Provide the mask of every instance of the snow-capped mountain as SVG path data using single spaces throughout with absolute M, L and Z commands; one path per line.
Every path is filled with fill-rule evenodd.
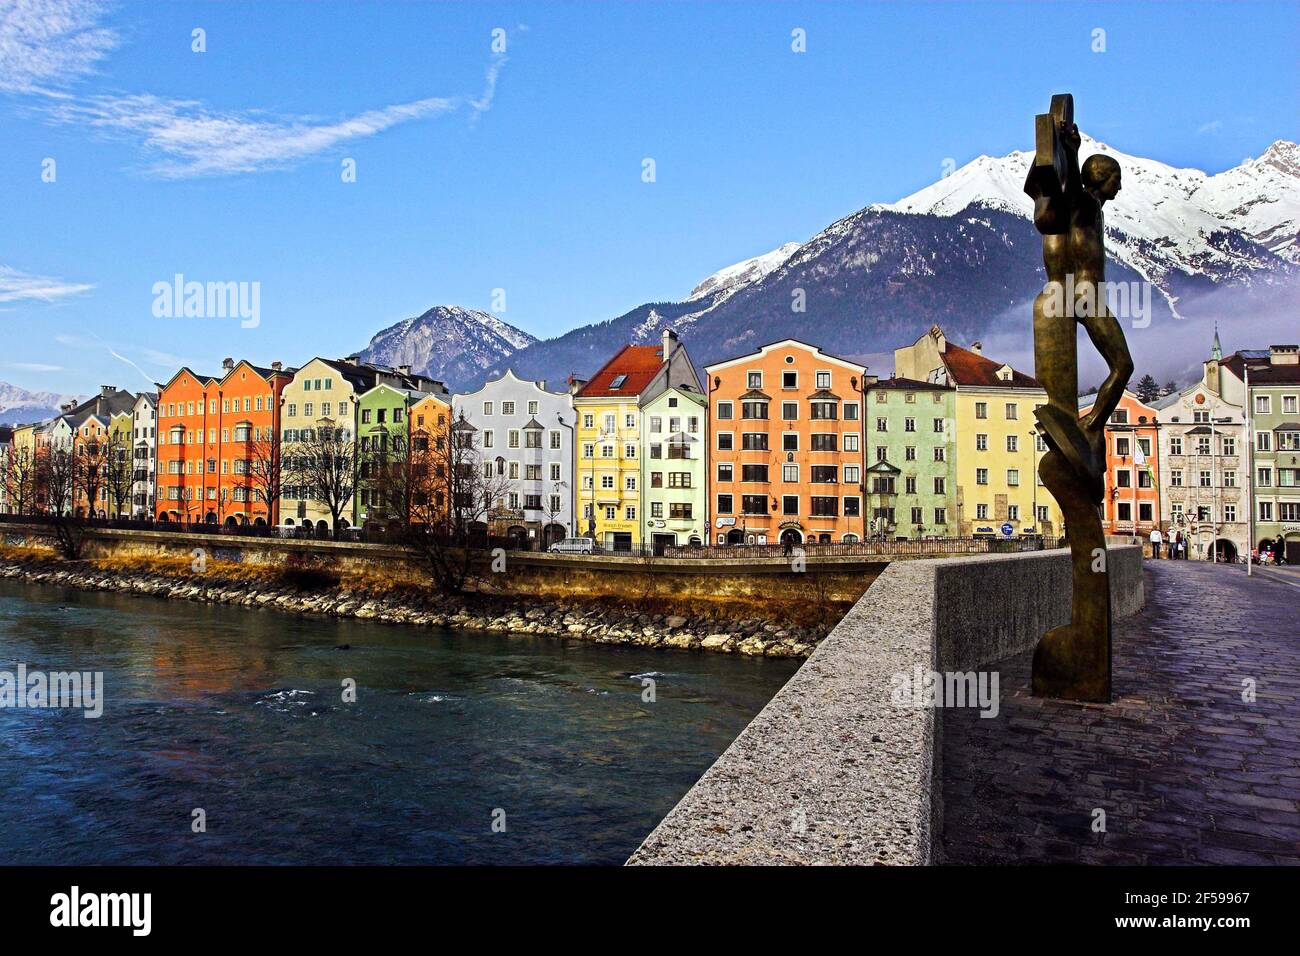
M 69 401 L 80 401 L 79 396 L 58 394 L 46 391 L 30 391 L 8 383 L 0 382 L 0 423 L 8 425 L 41 421 L 59 414 L 61 406 Z
M 887 356 L 938 322 L 959 342 L 1002 338 L 1020 348 L 1029 342 L 1029 307 L 1044 282 L 1040 238 L 1031 221 L 1032 205 L 1023 188 L 1031 153 L 1019 150 L 1000 157 L 981 156 L 933 184 L 895 203 L 870 205 L 827 227 L 802 245 L 791 243 L 716 272 L 695 286 L 687 300 L 646 303 L 614 319 L 577 328 L 554 339 L 531 344 L 477 369 L 474 386 L 510 367 L 523 378 L 558 380 L 566 374 L 589 375 L 624 344 L 656 341 L 664 327 L 676 330 L 699 366 L 787 337 L 798 337 L 846 357 Z M 1085 137 L 1079 154 L 1108 153 L 1122 165 L 1123 189 L 1106 207 L 1110 281 L 1151 283 L 1151 324 L 1128 335 L 1136 359 L 1158 375 L 1203 357 L 1202 343 L 1187 334 L 1197 319 L 1257 323 L 1265 318 L 1285 336 L 1300 305 L 1300 147 L 1279 140 L 1257 158 L 1215 175 L 1129 155 Z M 1028 365 L 1025 352 L 1004 357 Z
M 407 319 L 377 333 L 361 353 L 362 360 L 391 366 L 410 365 L 413 370 L 443 381 L 453 388 L 471 382 L 500 360 L 536 342 L 534 337 L 490 314 L 456 306 L 435 306 L 419 316 Z
M 1164 292 L 1173 312 L 1178 314 L 1177 299 L 1168 286 L 1173 275 L 1204 276 L 1216 282 L 1274 272 L 1274 255 L 1294 264 L 1300 263 L 1300 146 L 1286 141 L 1277 141 L 1261 156 L 1213 176 L 1197 169 L 1177 168 L 1122 152 L 1084 135 L 1079 153 L 1081 161 L 1095 152 L 1113 157 L 1121 165 L 1123 186 L 1119 196 L 1106 207 L 1108 252 Z M 1022 189 L 1032 157 L 1031 151 L 1016 151 L 999 158 L 981 156 L 950 175 L 897 202 L 871 206 L 867 209 L 952 217 L 972 207 L 995 209 L 1032 217 L 1032 202 Z M 1262 248 L 1254 251 L 1233 240 L 1245 237 Z
M 687 298 L 688 302 L 712 297 L 711 305 L 716 305 L 724 298 L 746 285 L 760 280 L 786 262 L 800 247 L 800 243 L 790 241 L 769 252 L 734 264 L 716 272 L 695 286 Z

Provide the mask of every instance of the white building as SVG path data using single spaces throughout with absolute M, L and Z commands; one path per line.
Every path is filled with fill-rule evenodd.
M 574 437 L 575 413 L 571 394 L 545 390 L 546 383 L 523 380 L 508 369 L 501 378 L 487 383 L 478 391 L 452 396 L 452 414 L 458 423 L 462 418 L 475 429 L 474 441 L 485 467 L 493 468 L 493 482 L 505 489 L 489 516 L 490 532 L 528 539 L 534 548 L 544 548 L 555 541 L 574 534 Z
M 157 445 L 157 392 L 144 392 L 139 395 L 133 407 L 131 517 L 152 518 L 155 512 Z
M 1244 408 L 1223 390 L 1226 374 L 1221 366 L 1222 354 L 1216 332 L 1210 358 L 1204 364 L 1202 381 L 1151 404 L 1159 413 L 1161 517 L 1171 535 L 1179 531 L 1190 541 L 1189 558 L 1232 562 L 1249 551 L 1248 522 L 1251 499 L 1251 483 Z

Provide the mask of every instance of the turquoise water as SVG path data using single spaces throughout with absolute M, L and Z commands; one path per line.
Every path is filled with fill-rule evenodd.
M 293 616 L 277 612 L 68 590 L 4 581 L 0 583 L 0 670 L 103 671 L 104 716 L 87 720 L 79 710 L 0 709 L 0 850 L 9 864 L 422 864 L 621 863 L 798 666 L 797 662 L 590 645 L 517 635 L 480 634 Z M 356 681 L 356 703 L 342 701 L 344 679 Z M 642 701 L 644 677 L 655 681 L 656 702 Z M 203 810 L 207 832 L 193 833 L 194 809 Z

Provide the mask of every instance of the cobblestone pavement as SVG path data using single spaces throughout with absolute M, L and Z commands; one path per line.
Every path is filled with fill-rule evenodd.
M 1247 579 L 1244 566 L 1163 560 L 1146 562 L 1147 608 L 1115 627 L 1114 702 L 1105 706 L 1033 699 L 1028 692 L 1032 654 L 1020 654 L 1000 664 L 1001 709 L 997 718 L 981 719 L 973 708 L 943 711 L 944 860 L 949 863 L 1218 864 L 1300 864 L 1300 590 L 1293 576 L 1263 573 Z M 1247 678 L 1255 682 L 1256 701 L 1243 702 Z M 1105 832 L 1093 832 L 1097 809 L 1105 812 Z

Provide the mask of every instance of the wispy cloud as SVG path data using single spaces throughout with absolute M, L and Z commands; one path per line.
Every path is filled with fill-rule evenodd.
M 76 93 L 68 87 L 94 69 L 100 60 L 119 44 L 115 31 L 98 25 L 108 8 L 101 0 L 0 0 L 10 5 L 0 16 L 0 91 L 30 95 L 34 109 L 55 122 L 86 126 L 138 141 L 148 157 L 146 172 L 169 179 L 245 174 L 278 169 L 352 141 L 372 136 L 403 123 L 464 110 L 472 124 L 491 108 L 505 55 L 495 56 L 488 65 L 484 87 L 478 95 L 437 96 L 381 107 L 334 120 L 300 116 L 276 116 L 260 110 L 217 110 L 198 100 L 162 97 L 147 93 Z
M 88 284 L 69 282 L 62 279 L 28 274 L 7 266 L 0 266 L 0 303 L 32 301 L 51 302 L 88 292 L 93 286 Z
M 0 7 L 0 91 L 27 92 L 50 86 L 60 87 L 94 70 L 99 61 L 119 44 L 115 31 L 98 24 L 108 6 L 101 0 L 6 0 Z
M 45 373 L 60 372 L 65 370 L 63 366 L 40 363 L 16 362 L 6 363 L 6 367 L 24 371 Z
M 1216 119 L 1205 123 L 1197 129 L 1197 134 L 1200 135 L 1214 134 L 1219 132 L 1223 126 L 1222 120 Z

